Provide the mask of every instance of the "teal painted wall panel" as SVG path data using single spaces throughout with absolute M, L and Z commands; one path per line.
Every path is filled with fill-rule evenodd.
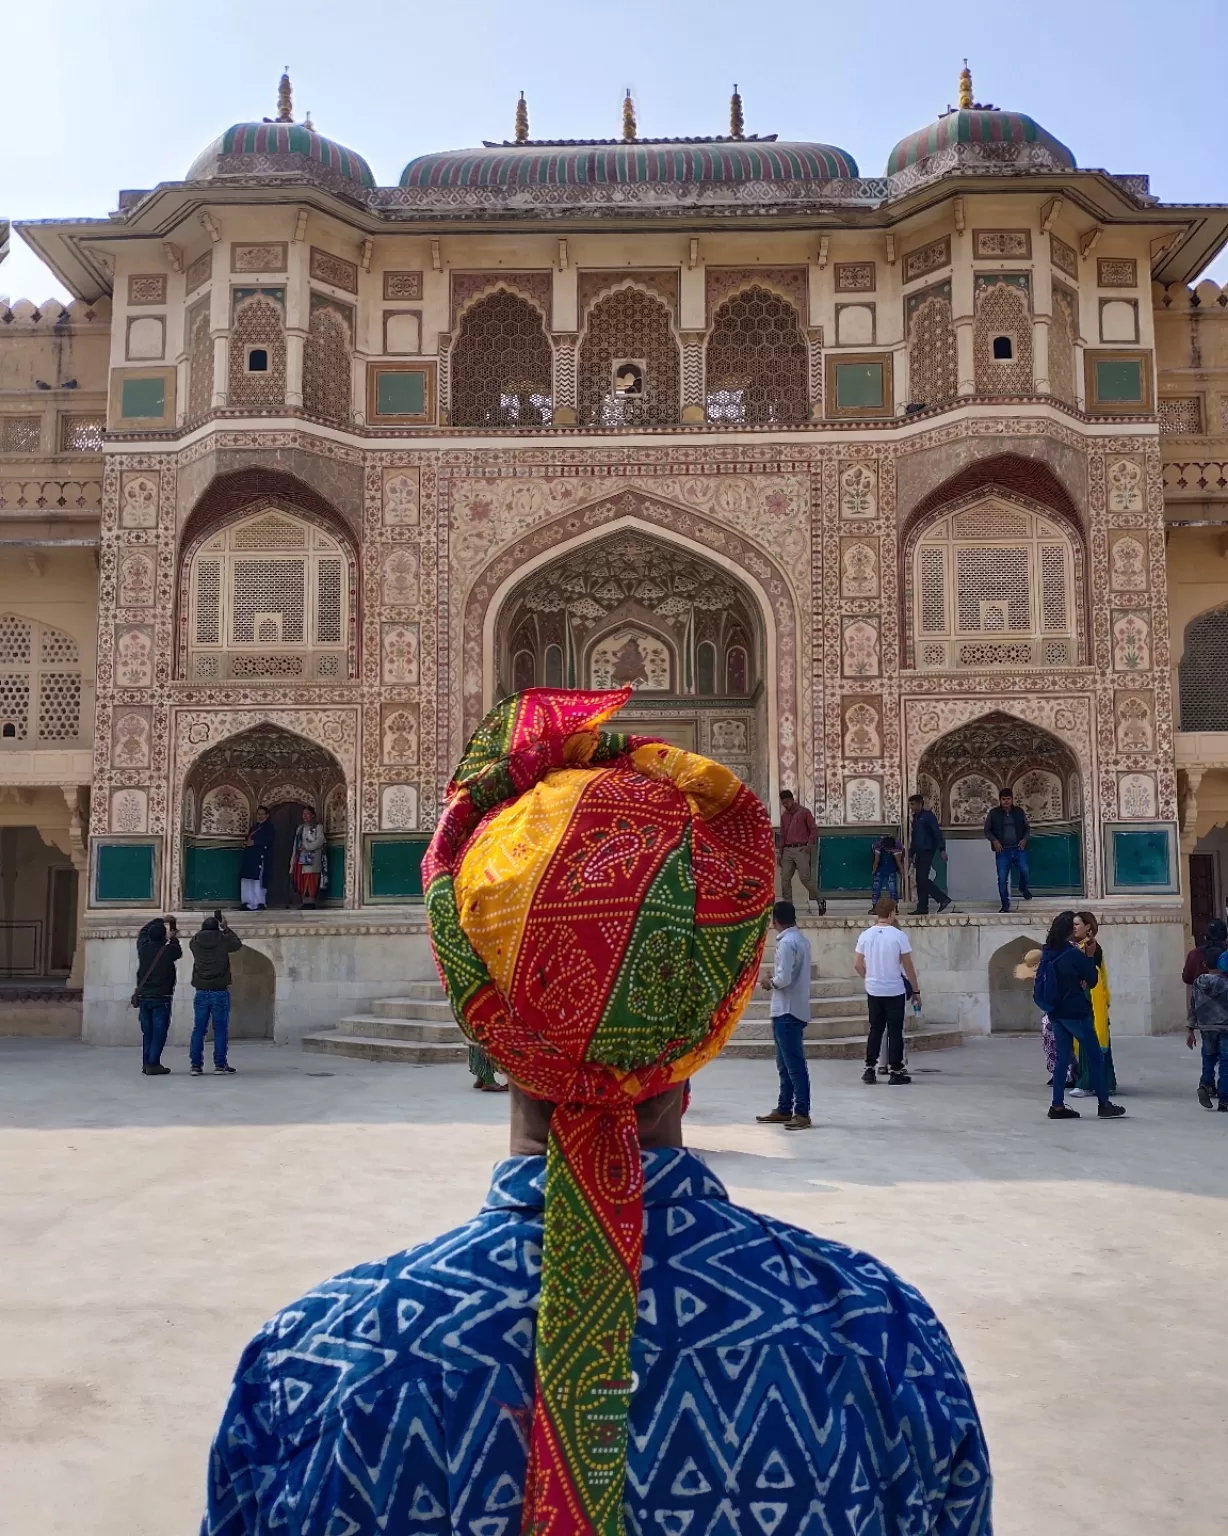
M 846 833 L 820 828 L 819 873 L 817 882 L 824 895 L 869 895 L 872 888 L 873 846 L 884 833 L 884 829 Z M 799 885 L 795 880 L 795 894 Z
M 374 839 L 369 845 L 369 868 L 368 899 L 372 901 L 420 898 L 423 894 L 421 864 L 429 839 L 425 836 L 400 839 Z
M 1117 829 L 1112 832 L 1114 880 L 1115 886 L 1144 888 L 1167 887 L 1170 880 L 1170 834 L 1168 828 L 1153 830 L 1129 830 Z
M 344 843 L 326 844 L 326 850 L 328 869 L 328 884 L 323 894 L 325 904 L 339 906 L 344 904 L 346 876 L 345 849 Z
M 189 902 L 212 902 L 232 904 L 239 900 L 241 863 L 244 849 L 240 846 L 198 845 L 189 844 L 185 850 L 185 900 Z
M 1033 889 L 1046 894 L 1081 894 L 1084 890 L 1081 835 L 1077 829 L 1065 832 L 1046 833 L 1034 829 L 1029 839 L 1027 848 L 1030 870 L 1030 882 Z
M 96 902 L 117 903 L 122 902 L 143 903 L 153 902 L 156 859 L 156 846 L 152 843 L 126 843 L 122 844 L 99 844 L 96 849 L 95 870 L 95 898 Z

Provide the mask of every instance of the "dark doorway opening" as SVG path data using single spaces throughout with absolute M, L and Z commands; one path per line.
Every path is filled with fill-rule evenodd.
M 1190 853 L 1189 861 L 1192 930 L 1195 942 L 1200 944 L 1204 941 L 1208 924 L 1215 916 L 1215 855 L 1206 853 Z
M 268 905 L 270 909 L 287 908 L 297 901 L 291 887 L 289 871 L 295 832 L 301 821 L 304 805 L 299 802 L 284 802 L 271 808 L 269 817 L 275 831 L 268 882 Z

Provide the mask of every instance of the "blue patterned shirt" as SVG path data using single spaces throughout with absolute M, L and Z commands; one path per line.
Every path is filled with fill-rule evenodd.
M 628 1536 L 981 1536 L 991 1531 L 991 1481 L 985 1441 L 966 1379 L 945 1332 L 922 1297 L 870 1257 L 736 1206 L 699 1157 L 682 1149 L 646 1152 L 645 1243 L 633 1364 L 625 1519 Z M 244 1352 L 212 1454 L 202 1536 L 518 1536 L 534 1386 L 534 1330 L 539 1284 L 545 1157 L 518 1157 L 498 1164 L 488 1199 L 475 1219 L 436 1240 L 326 1281 L 267 1324 Z

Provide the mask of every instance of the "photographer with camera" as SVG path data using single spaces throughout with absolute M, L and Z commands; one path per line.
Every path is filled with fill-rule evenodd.
M 228 1064 L 227 1056 L 231 981 L 230 955 L 241 948 L 241 940 L 234 934 L 219 909 L 204 919 L 200 931 L 189 941 L 194 960 L 192 984 L 195 989 L 194 1024 L 190 1047 L 191 1075 L 202 1076 L 205 1037 L 211 1019 L 214 1033 L 214 1075 L 234 1075 L 235 1069 Z
M 152 1076 L 167 1075 L 170 1071 L 160 1060 L 168 1035 L 171 1009 L 176 980 L 175 963 L 182 955 L 175 916 L 152 919 L 141 929 L 137 939 L 138 968 L 136 985 L 131 998 L 132 1005 L 138 1009 L 142 1040 L 142 1074 Z

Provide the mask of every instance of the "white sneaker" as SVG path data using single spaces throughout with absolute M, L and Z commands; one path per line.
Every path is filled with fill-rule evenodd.
M 1092 1097 L 1095 1095 L 1090 1091 L 1076 1087 L 1067 1090 L 1067 1097 L 1083 1098 Z

